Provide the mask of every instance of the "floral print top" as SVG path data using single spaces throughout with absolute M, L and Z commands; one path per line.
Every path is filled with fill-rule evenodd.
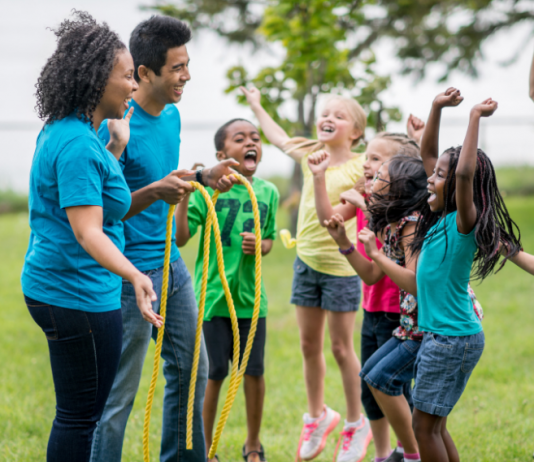
M 423 333 L 419 331 L 418 324 L 417 298 L 400 288 L 400 326 L 393 332 L 393 336 L 401 340 L 410 340 L 421 341 L 423 337 Z M 420 214 L 416 212 L 399 220 L 396 227 L 395 231 L 392 233 L 390 224 L 385 228 L 384 237 L 384 243 L 383 247 L 385 255 L 397 264 L 403 267 L 405 266 L 405 257 L 404 250 L 400 247 L 400 243 L 402 236 L 402 231 L 406 224 L 412 222 L 417 223 Z

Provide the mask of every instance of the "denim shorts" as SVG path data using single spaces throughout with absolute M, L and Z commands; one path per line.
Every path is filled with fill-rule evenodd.
M 297 256 L 293 266 L 294 272 L 292 287 L 291 303 L 297 305 L 307 307 L 321 307 L 322 309 L 337 312 L 353 312 L 358 310 L 360 302 L 361 292 L 361 281 L 359 276 L 336 276 L 318 272 L 307 265 Z
M 462 395 L 471 374 L 482 355 L 485 343 L 484 333 L 482 331 L 474 335 L 458 337 L 446 336 L 430 333 L 424 333 L 422 344 L 414 367 L 415 383 L 413 394 L 414 406 L 421 411 L 430 414 L 445 417 L 450 413 Z
M 404 391 L 405 384 L 410 384 L 414 375 L 414 366 L 421 343 L 420 341 L 408 340 L 403 341 L 396 338 L 392 337 L 369 358 L 366 362 L 360 373 L 360 377 L 370 386 L 390 396 L 400 396 Z

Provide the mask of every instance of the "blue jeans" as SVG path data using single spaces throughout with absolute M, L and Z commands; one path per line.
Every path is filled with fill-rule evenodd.
M 165 330 L 162 351 L 164 362 L 163 371 L 166 381 L 164 397 L 162 434 L 160 458 L 160 462 L 206 462 L 206 454 L 202 416 L 202 411 L 208 372 L 208 363 L 204 340 L 202 343 L 195 397 L 193 424 L 193 450 L 186 450 L 186 431 L 187 405 L 198 310 L 190 275 L 182 259 L 171 263 Z M 158 331 L 143 319 L 137 306 L 133 287 L 128 281 L 123 281 L 121 301 L 123 320 L 123 346 L 119 369 L 102 417 L 95 432 L 91 457 L 91 462 L 120 462 L 126 425 L 130 414 L 139 385 L 144 361 L 151 337 L 155 340 Z M 152 280 L 158 299 L 153 306 L 155 311 L 159 313 L 161 294 L 163 267 L 145 272 Z
M 47 453 L 47 462 L 89 462 L 94 429 L 101 416 L 118 368 L 121 348 L 121 313 L 119 309 L 107 312 L 94 313 L 60 307 L 44 303 L 25 297 L 25 301 L 34 320 L 44 332 L 47 339 L 56 397 L 56 414 L 49 439 Z
M 371 312 L 364 310 L 364 317 L 362 325 L 361 338 L 361 355 L 362 369 L 367 362 L 379 348 L 392 338 L 392 333 L 400 324 L 400 314 L 381 312 Z M 362 403 L 369 420 L 378 420 L 385 417 L 366 383 L 363 379 L 361 383 L 362 395 Z M 411 407 L 412 405 L 411 390 L 411 383 L 404 385 L 404 393 Z

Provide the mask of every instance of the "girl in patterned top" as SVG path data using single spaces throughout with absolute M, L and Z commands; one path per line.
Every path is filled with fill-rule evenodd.
M 395 156 L 380 167 L 376 176 L 368 209 L 370 214 L 370 229 L 366 228 L 360 232 L 359 239 L 365 246 L 366 254 L 374 260 L 369 261 L 356 255 L 351 259 L 364 282 L 371 285 L 382 279 L 387 272 L 394 281 L 396 274 L 389 274 L 391 269 L 402 269 L 415 270 L 415 260 L 411 257 L 410 244 L 420 212 L 426 207 L 426 176 L 422 159 L 404 156 Z M 411 425 L 411 413 L 410 404 L 403 393 L 404 386 L 413 380 L 413 367 L 422 337 L 417 325 L 417 302 L 415 296 L 404 290 L 400 291 L 400 302 L 401 324 L 393 333 L 393 337 L 375 352 L 366 363 L 360 374 L 369 387 L 394 430 L 404 449 L 404 460 L 419 460 L 418 447 Z M 342 251 L 351 251 L 353 247 L 347 240 L 342 216 L 336 213 L 328 223 L 328 229 Z M 395 451 L 385 460 L 389 461 L 399 460 L 399 453 Z M 383 245 L 382 250 L 377 248 L 375 231 Z

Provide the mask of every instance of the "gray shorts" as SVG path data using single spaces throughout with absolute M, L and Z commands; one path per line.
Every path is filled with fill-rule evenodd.
M 424 413 L 445 417 L 449 414 L 460 398 L 474 369 L 482 355 L 485 344 L 484 332 L 482 331 L 474 335 L 459 337 L 445 336 L 425 332 L 414 367 L 415 383 L 413 395 L 414 406 Z
M 307 265 L 297 256 L 293 266 L 294 270 L 292 289 L 291 303 L 297 305 L 307 307 L 320 307 L 323 309 L 336 312 L 353 312 L 358 310 L 360 304 L 361 290 L 361 281 L 359 276 L 335 276 L 318 272 Z

